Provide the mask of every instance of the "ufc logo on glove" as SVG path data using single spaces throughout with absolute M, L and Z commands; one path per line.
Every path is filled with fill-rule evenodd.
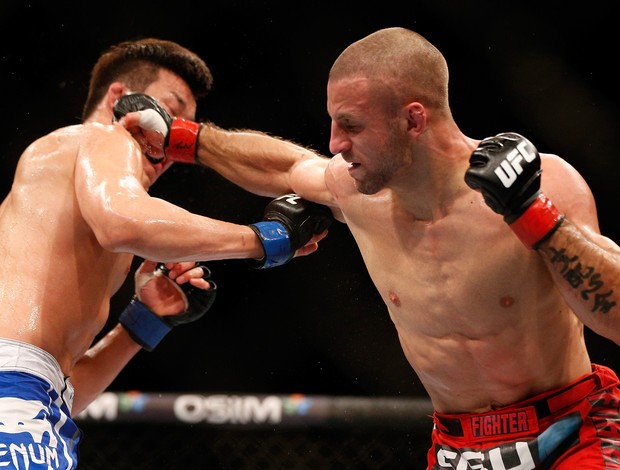
M 494 171 L 497 176 L 505 187 L 508 188 L 515 182 L 518 176 L 523 173 L 523 169 L 521 163 L 524 159 L 528 164 L 535 160 L 536 156 L 527 150 L 527 143 L 522 141 L 517 144 L 516 148 L 512 150 Z

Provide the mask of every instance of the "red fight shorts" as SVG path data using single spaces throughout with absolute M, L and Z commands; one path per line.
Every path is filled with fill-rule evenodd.
M 567 386 L 549 391 L 530 399 L 489 412 L 478 414 L 434 414 L 434 428 L 432 434 L 432 445 L 428 453 L 428 470 L 454 469 L 459 470 L 524 470 L 539 469 L 560 470 L 620 469 L 620 397 L 619 380 L 616 374 L 607 367 L 593 365 L 593 372 L 578 379 Z

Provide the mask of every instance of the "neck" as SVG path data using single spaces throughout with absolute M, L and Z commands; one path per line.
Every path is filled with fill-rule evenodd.
M 97 122 L 103 124 L 109 124 L 113 122 L 114 118 L 112 111 L 109 107 L 107 107 L 102 101 L 95 109 L 84 121 L 84 123 L 88 123 Z
M 405 168 L 392 182 L 390 186 L 395 198 L 410 212 L 418 219 L 432 221 L 445 217 L 454 201 L 471 191 L 464 181 L 464 175 L 469 163 L 469 157 L 479 142 L 469 138 L 459 133 L 447 133 L 440 139 L 433 140 L 429 137 L 419 148 L 412 150 L 413 157 L 410 165 Z

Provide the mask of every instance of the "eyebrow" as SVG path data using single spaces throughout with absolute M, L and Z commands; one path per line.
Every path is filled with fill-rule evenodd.
M 337 112 L 335 116 L 332 117 L 332 119 L 338 122 L 347 122 L 345 123 L 357 122 L 359 119 L 352 113 L 346 111 L 344 112 Z
M 181 105 L 186 106 L 187 106 L 187 102 L 176 92 L 175 91 L 171 91 L 171 93 L 177 100 Z

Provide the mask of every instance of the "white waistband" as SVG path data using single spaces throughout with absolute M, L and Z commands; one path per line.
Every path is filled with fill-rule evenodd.
M 12 339 L 0 338 L 0 371 L 18 371 L 32 374 L 45 380 L 53 386 L 57 393 L 62 394 L 66 387 L 73 388 L 64 377 L 59 364 L 55 358 L 50 354 L 42 349 L 30 344 Z

